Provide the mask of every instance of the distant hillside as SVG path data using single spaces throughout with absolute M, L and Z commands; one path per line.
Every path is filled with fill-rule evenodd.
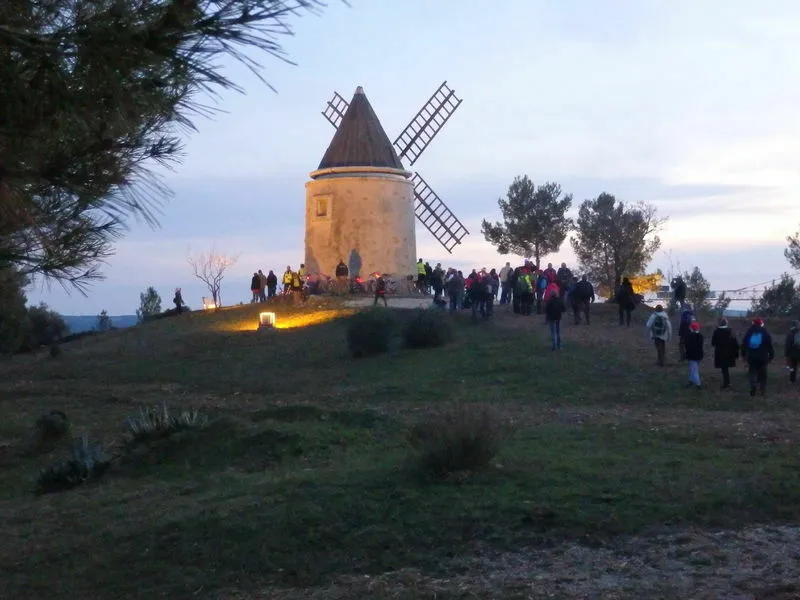
M 70 329 L 70 333 L 79 333 L 92 330 L 95 326 L 97 321 L 97 316 L 83 315 L 61 315 Z M 118 328 L 124 328 L 133 326 L 137 323 L 137 319 L 136 315 L 121 315 L 119 316 L 110 316 L 113 327 Z

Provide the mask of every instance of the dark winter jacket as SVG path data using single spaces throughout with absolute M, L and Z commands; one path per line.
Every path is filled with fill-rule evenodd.
M 621 308 L 628 310 L 633 310 L 636 304 L 635 299 L 635 294 L 632 285 L 629 281 L 625 281 L 620 285 L 616 295 L 617 302 Z
M 347 277 L 349 274 L 349 270 L 346 264 L 341 262 L 336 266 L 335 273 L 335 277 Z
M 595 298 L 594 288 L 590 282 L 581 280 L 575 284 L 574 288 L 570 294 L 570 298 L 573 300 L 573 304 L 577 304 L 589 302 L 593 302 Z
M 557 272 L 557 280 L 562 291 L 567 289 L 568 285 L 572 278 L 572 273 L 570 269 L 565 267 L 560 267 Z
M 564 312 L 565 312 L 566 308 L 565 304 L 561 296 L 553 296 L 546 304 L 545 309 L 545 313 L 547 321 L 560 321 Z
M 685 338 L 686 361 L 701 361 L 704 357 L 703 345 L 704 341 L 703 335 L 698 332 L 693 332 L 691 331 Z
M 725 326 L 716 328 L 712 335 L 711 342 L 711 346 L 714 347 L 714 367 L 720 369 L 726 367 L 730 368 L 735 367 L 737 358 L 739 357 L 739 346 L 735 335 L 729 327 Z
M 251 280 L 251 285 L 250 289 L 253 291 L 258 291 L 261 287 L 260 282 L 260 278 L 258 275 L 254 275 Z
M 689 328 L 691 323 L 694 319 L 694 313 L 690 310 L 686 308 L 681 314 L 678 331 L 679 339 L 687 336 L 690 330 Z
M 786 335 L 784 346 L 784 357 L 790 360 L 800 360 L 800 345 L 795 343 L 795 335 L 800 333 L 800 329 L 793 326 Z M 800 342 L 800 338 L 798 338 L 798 342 Z
M 457 273 L 448 280 L 446 286 L 448 295 L 455 296 L 463 293 L 465 284 L 463 276 L 462 276 Z
M 674 292 L 674 297 L 676 301 L 684 301 L 686 296 L 686 286 L 685 282 L 681 281 L 675 283 L 673 288 Z
M 774 349 L 772 339 L 765 327 L 753 325 L 748 330 L 743 339 L 741 348 L 742 350 L 742 357 L 749 363 L 764 363 L 771 362 L 774 358 Z M 762 333 L 762 341 L 758 349 L 749 349 L 751 336 L 755 333 Z
M 266 283 L 267 287 L 273 288 L 277 287 L 278 282 L 277 277 L 274 273 L 275 272 L 270 271 L 266 278 Z

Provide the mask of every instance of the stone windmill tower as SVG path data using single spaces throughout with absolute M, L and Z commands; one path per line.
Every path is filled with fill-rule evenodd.
M 305 262 L 309 271 L 332 275 L 339 260 L 344 260 L 350 268 L 351 275 L 377 272 L 388 273 L 399 279 L 416 273 L 416 247 L 415 218 L 419 219 L 449 252 L 469 232 L 418 174 L 406 171 L 401 161 L 404 156 L 413 164 L 461 102 L 444 82 L 395 142 L 391 143 L 360 86 L 349 104 L 337 93 L 323 114 L 337 130 L 317 170 L 310 174 L 311 180 L 306 185 L 306 219 Z

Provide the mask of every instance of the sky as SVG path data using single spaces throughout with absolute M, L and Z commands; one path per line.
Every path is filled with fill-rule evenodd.
M 224 62 L 225 73 L 247 92 L 224 92 L 215 102 L 221 113 L 195 121 L 198 130 L 187 136 L 183 162 L 163 177 L 173 194 L 160 208 L 158 229 L 134 220 L 103 271 L 107 279 L 91 286 L 87 296 L 38 281 L 27 291 L 30 302 L 44 302 L 63 314 L 132 314 L 139 305 L 139 293 L 154 285 L 168 306 L 178 285 L 189 307 L 198 308 L 206 290 L 193 276 L 186 257 L 211 248 L 239 258 L 222 283 L 224 304 L 249 300 L 249 279 L 255 269 L 280 271 L 303 260 L 305 184 L 335 132 L 320 113 L 335 90 L 349 100 L 361 84 L 390 138 L 394 139 L 444 79 L 464 102 L 414 166 L 471 232 L 450 256 L 418 222 L 418 256 L 462 268 L 499 266 L 516 258 L 499 256 L 479 232 L 482 219 L 499 220 L 498 200 L 516 175 L 526 174 L 537 184 L 553 180 L 574 196 L 573 215 L 582 201 L 607 191 L 625 202 L 651 202 L 667 220 L 652 268 L 699 267 L 715 289 L 735 289 L 773 278 L 790 269 L 783 256 L 785 237 L 800 227 L 800 207 L 795 200 L 800 184 L 800 6 L 796 0 L 505 0 L 496 3 L 474 0 L 348 0 L 329 0 L 322 14 L 288 18 L 295 34 L 279 41 L 295 65 L 255 53 L 274 92 L 239 63 Z M 568 241 L 546 260 L 577 267 Z

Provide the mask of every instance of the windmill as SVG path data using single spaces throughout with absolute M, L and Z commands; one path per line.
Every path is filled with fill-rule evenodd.
M 412 167 L 462 102 L 448 86 L 445 80 L 394 141 L 393 145 L 401 161 L 405 159 Z M 426 182 L 418 172 L 413 172 L 411 179 L 415 200 L 414 211 L 416 217 L 450 254 L 453 249 L 469 232 L 448 207 Z M 350 104 L 337 92 L 336 91 L 322 114 L 337 130 Z

